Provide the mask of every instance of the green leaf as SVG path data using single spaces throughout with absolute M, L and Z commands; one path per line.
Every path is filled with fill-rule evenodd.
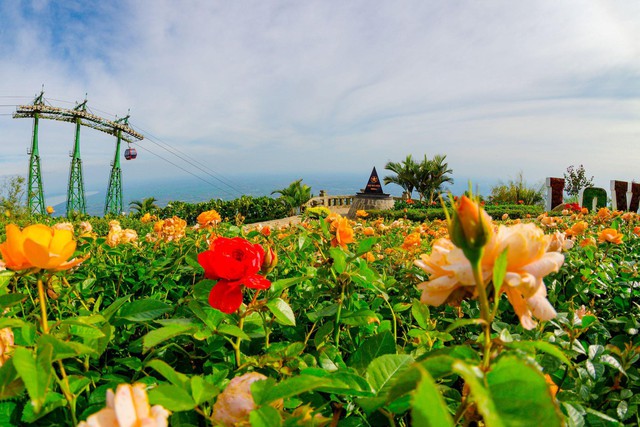
M 411 309 L 411 312 L 414 318 L 420 327 L 421 328 L 426 330 L 429 329 L 430 311 L 427 305 L 422 303 L 418 300 L 414 298 Z
M 18 374 L 13 364 L 13 360 L 9 358 L 0 368 L 0 401 L 20 396 L 23 392 L 25 387 L 23 381 L 18 376 Z
M 383 332 L 368 338 L 357 348 L 348 361 L 348 365 L 359 371 L 363 371 L 375 358 L 385 354 L 396 354 L 396 344 L 393 335 L 388 331 Z
M 35 422 L 56 409 L 65 405 L 66 401 L 63 395 L 55 392 L 50 392 L 46 394 L 42 407 L 38 411 L 33 405 L 25 405 L 24 410 L 22 413 L 21 421 L 30 424 Z
M 200 376 L 191 376 L 191 384 L 192 396 L 196 404 L 199 405 L 205 402 L 211 401 L 220 391 L 216 386 L 205 380 Z
M 77 320 L 73 319 L 68 319 L 61 322 L 63 324 L 69 325 L 69 332 L 73 335 L 85 338 L 91 339 L 102 338 L 106 336 L 99 327 Z
M 143 338 L 143 352 L 147 352 L 153 347 L 169 339 L 177 336 L 194 332 L 197 328 L 192 324 L 171 324 L 148 332 Z
M 358 248 L 355 256 L 357 257 L 370 251 L 375 244 L 377 243 L 378 239 L 378 237 L 368 237 L 368 238 L 361 240 L 358 246 Z
M 470 319 L 457 319 L 446 328 L 445 333 L 449 333 L 458 328 L 467 326 L 472 325 L 480 325 L 486 323 L 486 321 L 480 318 L 474 318 Z
M 10 294 L 0 295 L 0 309 L 3 310 L 19 303 L 27 298 L 27 294 L 17 293 L 8 293 Z
M 292 377 L 281 382 L 265 392 L 262 400 L 259 404 L 264 405 L 280 399 L 289 398 L 315 389 L 328 382 L 327 378 L 321 378 L 308 375 L 299 375 L 301 376 Z
M 502 343 L 506 346 L 504 347 L 522 350 L 526 352 L 534 352 L 534 350 L 537 350 L 555 357 L 568 366 L 572 366 L 572 364 L 568 357 L 566 356 L 560 348 L 548 342 L 544 341 L 512 341 L 514 342 Z
M 46 345 L 51 347 L 53 351 L 52 356 L 52 362 L 55 361 L 73 357 L 81 356 L 89 354 L 92 355 L 97 355 L 95 349 L 80 343 L 69 341 L 63 341 L 51 335 L 41 335 L 38 340 L 38 347 L 42 347 Z
M 303 276 L 299 277 L 296 277 L 283 279 L 272 282 L 271 286 L 269 289 L 269 295 L 278 295 L 284 290 L 292 286 L 300 283 L 310 278 L 312 276 Z
M 135 322 L 143 322 L 151 320 L 161 316 L 166 313 L 172 310 L 172 306 L 164 302 L 154 299 L 147 298 L 147 299 L 136 300 L 122 307 L 120 313 L 120 317 Z
M 425 369 L 419 368 L 421 372 L 422 378 L 412 398 L 412 408 L 411 412 L 413 424 L 417 426 L 432 427 L 441 427 L 454 426 L 453 420 L 434 380 Z
M 263 406 L 249 413 L 249 420 L 252 427 L 280 427 L 282 424 L 282 420 L 280 415 L 278 411 L 274 408 L 270 406 Z
M 502 286 L 506 274 L 508 263 L 508 247 L 505 248 L 496 259 L 493 270 L 493 279 L 494 295 L 496 295 L 496 299 L 495 304 L 498 304 L 499 300 L 498 295 L 500 295 L 500 290 Z
M 461 361 L 455 361 L 452 365 L 452 369 L 464 379 L 469 388 L 470 392 L 471 401 L 475 402 L 479 413 L 483 416 L 486 425 L 490 427 L 501 427 L 505 425 L 500 417 L 496 407 L 488 390 L 484 387 L 483 382 L 482 373 L 477 366 L 471 366 Z
M 114 301 L 111 305 L 101 312 L 101 313 L 106 320 L 107 321 L 109 321 L 115 313 L 119 310 L 122 305 L 124 305 L 131 296 L 131 294 L 128 294 Z
M 501 420 L 505 425 L 532 426 L 545 426 L 550 427 L 563 425 L 563 418 L 558 407 L 555 403 L 549 387 L 540 371 L 515 356 L 508 355 L 502 357 L 492 366 L 492 370 L 486 374 L 486 381 L 495 406 L 494 414 L 498 414 Z
M 33 406 L 36 413 L 39 412 L 44 403 L 52 373 L 52 355 L 53 349 L 49 344 L 38 348 L 38 353 L 36 358 L 33 357 L 33 353 L 29 350 L 23 347 L 15 347 L 13 358 L 14 367 L 22 379 L 26 387 Z
M 344 313 L 340 320 L 341 323 L 350 326 L 364 326 L 368 325 L 372 323 L 381 323 L 375 312 L 371 310 L 366 309 L 364 310 L 360 310 L 356 312 L 348 312 Z
M 374 395 L 370 385 L 366 380 L 357 374 L 345 371 L 329 372 L 319 368 L 307 368 L 300 373 L 303 375 L 308 375 L 321 378 L 325 378 L 327 382 L 316 389 L 318 391 L 335 394 L 351 396 L 369 397 Z
M 334 247 L 330 249 L 330 255 L 333 260 L 332 268 L 335 272 L 339 274 L 343 273 L 346 269 L 346 259 L 344 251 L 339 247 Z
M 234 325 L 222 324 L 217 328 L 217 332 L 224 335 L 228 335 L 248 340 L 252 339 L 242 330 L 238 327 Z
M 276 298 L 267 302 L 267 306 L 271 312 L 275 316 L 277 323 L 287 326 L 296 326 L 295 317 L 293 311 L 287 302 L 280 298 Z
M 365 377 L 373 389 L 379 395 L 389 389 L 393 380 L 396 378 L 413 363 L 414 359 L 408 355 L 387 354 L 374 359 L 367 368 Z
M 174 385 L 183 388 L 187 388 L 190 381 L 188 376 L 184 374 L 180 373 L 176 371 L 169 365 L 165 362 L 157 359 L 153 359 L 145 365 L 155 370 L 161 374 L 165 378 Z
M 174 385 L 162 384 L 148 391 L 149 401 L 151 405 L 161 405 L 171 411 L 187 411 L 193 409 L 196 405 L 191 396 L 184 388 Z

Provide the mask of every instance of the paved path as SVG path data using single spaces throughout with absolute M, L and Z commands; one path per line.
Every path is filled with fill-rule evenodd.
M 259 224 L 262 226 L 268 226 L 272 228 L 279 228 L 284 226 L 295 225 L 301 222 L 302 217 L 299 215 L 280 219 L 245 225 L 245 229 L 249 229 L 253 228 Z M 349 212 L 349 207 L 333 207 L 329 209 L 341 215 L 345 215 Z

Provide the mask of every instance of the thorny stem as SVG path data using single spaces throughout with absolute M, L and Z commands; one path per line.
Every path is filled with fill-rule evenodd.
M 342 280 L 341 292 L 340 297 L 338 301 L 338 305 L 336 314 L 335 323 L 334 340 L 336 348 L 339 348 L 340 330 L 340 323 L 342 307 L 344 302 L 345 296 L 346 282 Z
M 236 365 L 238 369 L 241 365 L 241 355 L 240 346 L 242 339 L 241 337 L 237 337 L 235 343 L 232 343 L 232 347 L 234 348 L 234 352 L 236 361 Z M 243 329 L 245 317 L 246 312 L 242 314 L 241 315 L 241 316 L 238 323 L 238 326 L 242 331 Z

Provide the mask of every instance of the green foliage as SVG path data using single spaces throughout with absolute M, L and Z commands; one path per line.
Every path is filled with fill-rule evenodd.
M 139 214 L 151 213 L 159 208 L 158 207 L 155 202 L 158 200 L 154 197 L 150 197 L 142 200 L 135 200 L 130 202 L 129 204 L 133 211 Z
M 405 160 L 401 162 L 389 162 L 385 165 L 385 169 L 395 173 L 395 175 L 384 176 L 383 181 L 386 186 L 391 183 L 395 184 L 401 187 L 410 197 L 416 185 L 416 177 L 419 167 L 412 158 L 412 155 L 407 155 Z
M 521 203 L 527 205 L 535 205 L 544 203 L 544 184 L 529 186 L 524 179 L 522 171 L 520 172 L 516 179 L 509 180 L 506 184 L 502 183 L 491 188 L 491 193 L 488 199 L 488 203 L 511 204 L 516 204 Z
M 383 177 L 384 184 L 388 184 L 392 183 L 398 185 L 403 188 L 406 194 L 411 197 L 413 190 L 417 190 L 421 200 L 427 200 L 429 203 L 434 201 L 442 190 L 443 185 L 449 183 L 453 183 L 453 179 L 448 175 L 453 172 L 445 161 L 446 155 L 437 154 L 433 159 L 429 159 L 426 154 L 420 163 L 416 163 L 409 154 L 404 161 L 398 163 L 394 162 L 388 162 L 384 168 L 396 174 Z
M 445 220 L 446 216 L 442 207 L 433 207 L 425 208 L 415 207 L 419 202 L 412 204 L 407 204 L 405 200 L 397 200 L 393 210 L 369 210 L 370 217 L 380 217 L 388 220 L 401 219 L 405 218 L 415 222 L 420 222 L 438 220 Z M 534 218 L 542 214 L 544 210 L 542 206 L 536 205 L 518 205 L 505 204 L 503 205 L 484 205 L 485 210 L 492 218 L 499 219 L 506 213 L 510 219 L 519 219 Z M 417 206 L 425 206 L 423 204 Z
M 588 178 L 586 176 L 586 172 L 584 166 L 581 164 L 579 167 L 575 168 L 574 165 L 569 166 L 564 174 L 565 184 L 565 191 L 567 195 L 572 196 L 577 196 L 582 188 L 588 187 L 593 185 L 593 181 L 594 177 Z
M 24 217 L 27 213 L 27 207 L 25 203 L 25 195 L 26 191 L 25 186 L 26 179 L 22 176 L 16 176 L 5 177 L 0 187 L 0 214 L 5 215 L 7 214 L 14 219 Z
M 625 235 L 623 245 L 573 246 L 559 272 L 545 278 L 549 300 L 559 315 L 533 330 L 523 330 L 506 297 L 499 298 L 491 330 L 492 350 L 489 369 L 484 369 L 477 301 L 465 299 L 459 307 L 423 305 L 416 285 L 428 279 L 426 273 L 412 264 L 419 254 L 430 251 L 434 236 L 425 232 L 421 246 L 415 253 L 401 248 L 405 236 L 423 224 L 427 215 L 444 219 L 442 208 L 407 209 L 401 203 L 398 210 L 384 212 L 400 216 L 424 215 L 418 222 L 404 221 L 375 226 L 377 212 L 355 229 L 355 241 L 344 248 L 331 246 L 332 232 L 324 219 L 307 218 L 306 223 L 267 236 L 224 222 L 214 232 L 222 237 L 240 236 L 276 250 L 280 262 L 267 277 L 273 284 L 267 292 L 244 289 L 244 304 L 239 311 L 228 315 L 208 306 L 207 297 L 215 281 L 206 279 L 197 260 L 211 231 L 190 229 L 184 239 L 167 243 L 143 241 L 111 247 L 105 243 L 108 219 L 91 219 L 97 238 L 80 238 L 77 253 L 92 255 L 77 269 L 52 275 L 47 281 L 50 334 L 42 333 L 35 275 L 0 271 L 0 328 L 12 327 L 16 346 L 0 369 L 0 425 L 72 425 L 105 407 L 106 390 L 122 383 L 140 382 L 149 385 L 149 401 L 173 411 L 169 425 L 211 425 L 212 407 L 230 380 L 248 372 L 260 372 L 269 379 L 251 385 L 257 408 L 249 416 L 253 426 L 298 426 L 305 410 L 344 425 L 563 425 L 633 425 L 639 422 L 640 366 L 639 276 L 640 238 L 632 232 L 638 222 L 616 219 L 607 224 L 588 216 L 592 234 L 605 227 L 614 227 Z M 243 205 L 235 204 L 225 212 L 223 202 L 214 201 L 199 205 L 175 204 L 176 211 L 158 210 L 162 217 L 177 215 L 194 222 L 200 211 L 215 209 L 232 219 Z M 540 206 L 512 205 L 484 206 L 495 219 L 507 212 L 512 219 L 541 214 Z M 129 215 L 119 219 L 123 227 L 134 229 L 143 237 L 152 227 Z M 505 254 L 492 274 L 496 285 L 486 287 L 494 294 L 505 277 Z M 423 227 L 437 235 L 442 225 L 426 221 Z M 247 197 L 248 207 L 270 206 Z M 375 227 L 375 236 L 365 237 L 362 228 Z M 549 381 L 560 388 L 555 397 Z M 273 208 L 286 209 L 272 198 Z M 372 262 L 360 257 L 371 251 Z
M 300 213 L 302 206 L 310 200 L 312 196 L 311 191 L 311 187 L 305 184 L 302 184 L 302 178 L 291 183 L 288 187 L 278 190 L 273 191 L 271 194 L 278 194 L 280 195 L 279 199 L 285 206 L 289 208 L 289 212 L 290 216 Z
M 247 224 L 265 221 L 275 219 L 286 218 L 289 214 L 289 207 L 276 199 L 269 197 L 258 197 L 242 196 L 240 198 L 228 201 L 218 199 L 206 202 L 194 203 L 189 203 L 178 201 L 169 202 L 166 207 L 159 209 L 154 213 L 161 218 L 167 218 L 176 215 L 185 220 L 190 224 L 195 224 L 200 213 L 210 210 L 216 210 L 220 215 L 224 221 L 236 221 Z

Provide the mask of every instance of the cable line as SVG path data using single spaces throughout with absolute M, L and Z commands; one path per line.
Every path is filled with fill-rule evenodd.
M 221 183 L 240 195 L 244 194 L 242 190 L 239 189 L 230 181 L 217 172 L 208 167 L 202 163 L 183 152 L 173 147 L 166 143 L 164 143 L 149 133 L 148 133 L 136 125 L 130 125 L 146 135 L 147 141 L 153 143 L 173 155 L 177 157 Z M 212 174 L 214 174 L 221 176 L 219 177 Z
M 228 191 L 220 188 L 215 184 L 190 171 L 162 156 L 152 151 L 145 147 L 143 147 L 139 144 L 135 144 L 141 149 L 148 152 L 153 155 L 163 160 L 184 171 L 219 190 L 231 195 Z

